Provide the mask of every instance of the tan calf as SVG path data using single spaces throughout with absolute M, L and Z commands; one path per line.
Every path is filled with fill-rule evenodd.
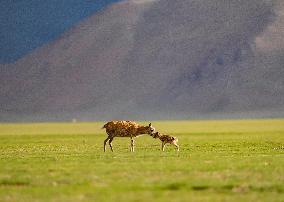
M 158 132 L 150 134 L 153 138 L 159 138 L 161 140 L 162 144 L 162 151 L 164 151 L 165 146 L 167 143 L 175 145 L 177 149 L 178 152 L 179 150 L 179 145 L 177 144 L 178 140 L 178 138 L 168 135 L 162 134 Z
M 107 123 L 101 128 L 105 128 L 108 136 L 105 140 L 104 143 L 104 152 L 106 149 L 106 143 L 109 142 L 109 145 L 111 149 L 111 151 L 113 151 L 112 144 L 114 137 L 129 137 L 131 138 L 131 142 L 130 151 L 134 153 L 134 146 L 135 146 L 134 142 L 134 138 L 141 135 L 146 134 L 152 135 L 151 134 L 156 130 L 152 127 L 151 123 L 147 126 L 142 126 L 134 122 L 130 121 L 111 121 Z

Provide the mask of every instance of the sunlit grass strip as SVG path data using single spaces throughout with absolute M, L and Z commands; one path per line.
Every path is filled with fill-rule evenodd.
M 281 132 L 284 131 L 284 119 L 260 119 L 256 120 L 222 120 L 200 121 L 152 121 L 153 126 L 160 132 L 171 133 L 228 133 L 237 132 L 241 133 L 254 132 L 267 132 L 271 131 L 275 132 L 277 131 Z M 24 134 L 29 135 L 39 135 L 46 134 L 50 135 L 54 134 L 58 135 L 73 134 L 101 134 L 106 133 L 101 128 L 104 122 L 86 122 L 80 123 L 37 123 L 15 124 L 0 124 L 0 135 L 20 135 Z M 149 122 L 138 122 L 144 124 Z

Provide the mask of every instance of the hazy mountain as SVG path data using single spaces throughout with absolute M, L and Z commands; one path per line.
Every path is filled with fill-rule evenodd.
M 131 119 L 219 118 L 228 117 L 284 117 L 284 4 L 280 1 L 254 0 L 209 1 L 205 0 L 130 0 L 114 4 L 103 11 L 86 19 L 54 41 L 40 48 L 12 64 L 1 65 L 0 74 L 0 105 L 0 121 L 59 120 L 68 120 L 75 118 L 82 120 L 96 120 L 122 118 Z

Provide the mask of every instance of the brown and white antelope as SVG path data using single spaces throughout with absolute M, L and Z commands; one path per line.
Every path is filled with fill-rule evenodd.
M 164 151 L 165 146 L 167 143 L 175 145 L 177 149 L 178 152 L 179 150 L 179 145 L 177 144 L 178 140 L 178 139 L 179 138 L 168 135 L 162 134 L 158 132 L 150 134 L 153 138 L 159 138 L 161 140 L 162 144 L 162 151 Z
M 154 132 L 155 128 L 151 126 L 151 122 L 148 126 L 143 126 L 131 121 L 110 121 L 103 126 L 102 129 L 105 128 L 108 136 L 104 141 L 104 153 L 106 149 L 106 143 L 108 142 L 111 149 L 111 151 L 113 151 L 112 144 L 114 137 L 130 137 L 131 139 L 130 151 L 134 153 L 134 148 L 135 144 L 134 139 L 136 137 L 144 134 L 148 134 L 150 135 Z

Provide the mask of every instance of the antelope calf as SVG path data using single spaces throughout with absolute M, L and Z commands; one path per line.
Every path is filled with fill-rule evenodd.
M 134 153 L 134 148 L 135 144 L 134 139 L 136 137 L 144 134 L 148 134 L 150 135 L 154 132 L 155 128 L 151 126 L 151 122 L 148 126 L 143 126 L 131 121 L 110 121 L 103 126 L 102 129 L 105 128 L 108 136 L 105 140 L 104 143 L 104 153 L 106 149 L 106 143 L 108 142 L 111 149 L 111 151 L 113 151 L 112 144 L 114 137 L 129 137 L 131 138 L 131 142 L 130 151 Z
M 177 144 L 178 140 L 178 138 L 168 135 L 162 134 L 158 132 L 150 134 L 152 137 L 156 139 L 157 138 L 159 138 L 161 140 L 162 144 L 162 151 L 164 151 L 165 146 L 167 143 L 175 145 L 175 146 L 177 149 L 178 152 L 179 150 L 179 145 Z

